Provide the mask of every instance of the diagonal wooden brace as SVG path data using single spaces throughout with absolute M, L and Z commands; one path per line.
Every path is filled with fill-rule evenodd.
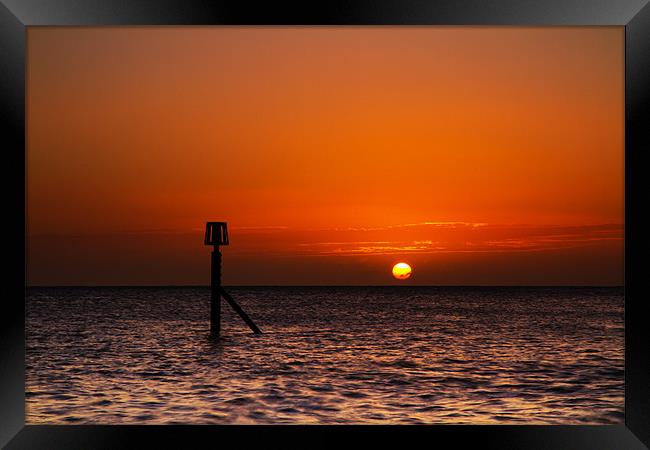
M 229 304 L 239 315 L 242 318 L 255 334 L 262 334 L 261 330 L 260 330 L 250 318 L 243 310 L 234 300 L 223 288 L 219 288 L 220 293 Z

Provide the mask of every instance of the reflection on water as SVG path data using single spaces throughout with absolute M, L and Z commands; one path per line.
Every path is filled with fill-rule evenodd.
M 623 423 L 624 342 L 622 289 L 592 288 L 293 288 L 234 288 L 230 291 L 265 333 L 256 337 L 224 303 L 223 340 L 214 343 L 208 339 L 208 288 L 36 288 L 28 290 L 27 340 L 27 423 L 511 423 L 588 424 Z

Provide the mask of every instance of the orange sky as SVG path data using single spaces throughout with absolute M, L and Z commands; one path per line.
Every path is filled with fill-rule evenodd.
M 624 115 L 623 28 L 423 27 L 294 27 L 110 28 L 30 28 L 28 34 L 28 137 L 27 160 L 28 284 L 208 284 L 210 251 L 201 242 L 206 219 L 229 221 L 231 246 L 224 248 L 224 284 L 396 284 L 389 274 L 392 263 L 403 260 L 413 265 L 414 275 L 405 284 L 623 284 Z

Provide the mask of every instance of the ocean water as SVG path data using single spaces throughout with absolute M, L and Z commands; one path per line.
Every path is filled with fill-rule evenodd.
M 26 418 L 28 423 L 87 424 L 235 423 L 398 424 L 607 424 L 623 422 L 624 392 L 624 349 L 623 290 L 619 288 L 325 287 L 285 287 L 227 288 L 265 334 L 255 336 L 223 301 L 222 339 L 216 342 L 208 339 L 209 288 L 29 288 L 27 293 Z

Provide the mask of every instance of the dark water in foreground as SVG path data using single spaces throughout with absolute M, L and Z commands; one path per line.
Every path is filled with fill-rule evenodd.
M 232 288 L 228 289 L 265 333 L 255 337 L 224 301 L 223 338 L 218 344 L 208 340 L 208 288 L 34 288 L 28 290 L 27 341 L 27 423 L 412 423 L 511 423 L 586 424 L 623 423 L 624 365 L 623 290 L 615 288 L 411 288 L 398 287 L 291 288 Z

